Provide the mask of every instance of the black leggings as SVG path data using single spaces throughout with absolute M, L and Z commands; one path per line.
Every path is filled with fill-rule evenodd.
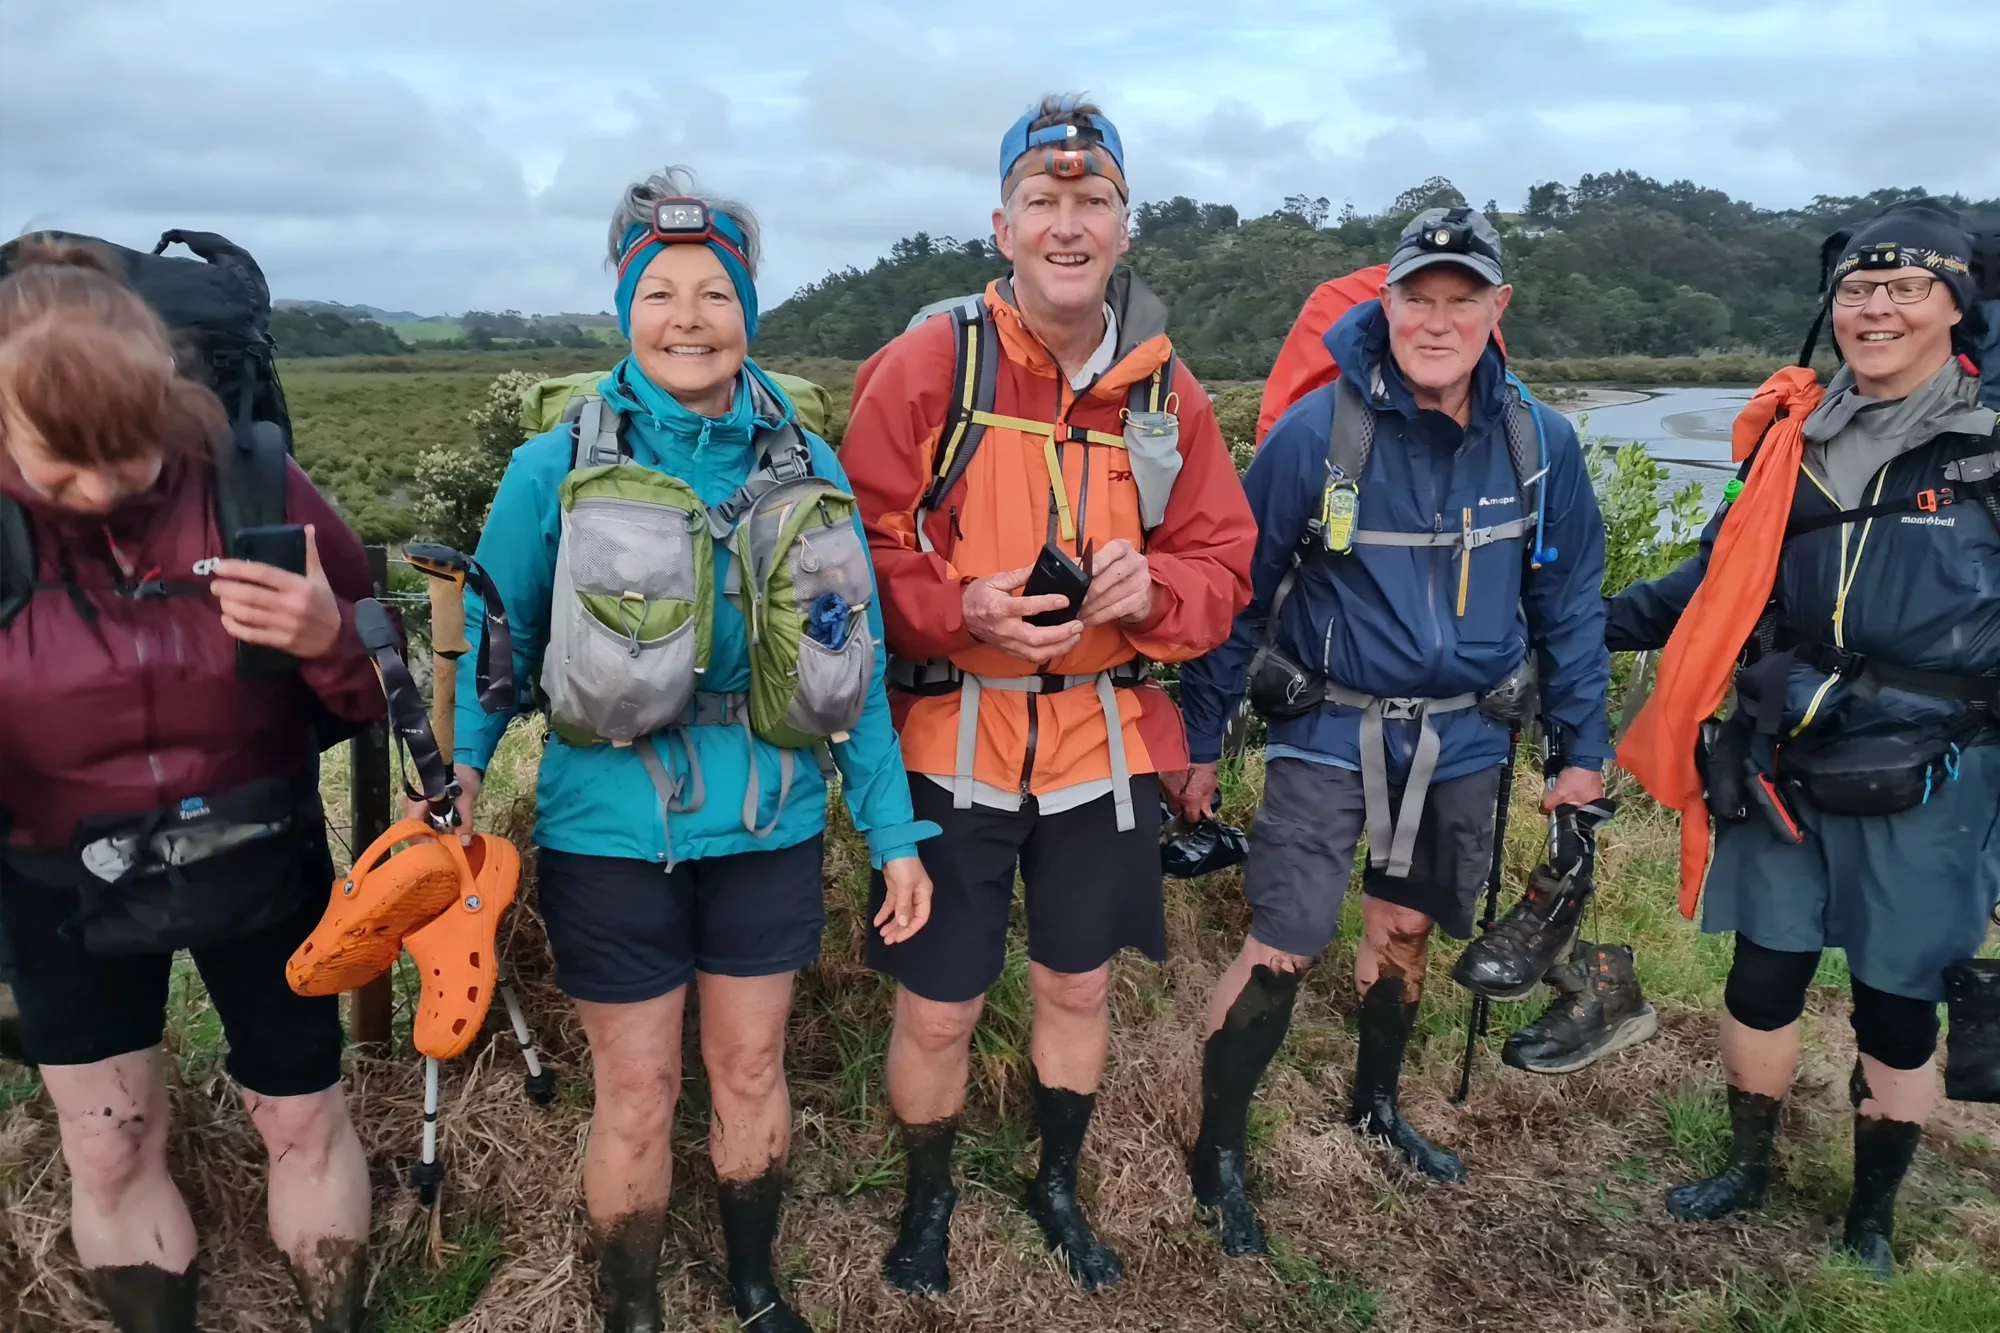
M 1797 1021 L 1803 1012 L 1806 993 L 1819 961 L 1820 951 L 1794 952 L 1768 949 L 1739 934 L 1724 994 L 1725 1008 L 1739 1023 L 1758 1031 L 1774 1031 Z M 1936 1004 L 1879 990 L 1853 977 L 1851 1022 L 1859 1050 L 1895 1070 L 1917 1069 L 1935 1055 L 1939 1025 Z

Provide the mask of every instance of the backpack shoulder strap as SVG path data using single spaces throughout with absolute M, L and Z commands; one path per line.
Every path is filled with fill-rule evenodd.
M 33 594 L 38 571 L 32 533 L 27 514 L 11 497 L 0 493 L 0 629 L 4 629 L 25 607 Z
M 216 497 L 218 527 L 225 555 L 233 555 L 235 534 L 249 528 L 284 524 L 287 520 L 286 489 L 288 449 L 285 433 L 276 423 L 261 421 L 239 421 L 232 431 L 231 438 L 216 462 Z
M 595 394 L 578 394 L 565 405 L 563 418 L 573 423 L 572 435 L 573 445 L 572 470 L 613 465 L 629 459 L 629 452 L 622 439 L 622 416 Z
M 991 413 L 997 390 L 998 358 L 998 336 L 983 296 L 974 297 L 951 312 L 956 346 L 951 405 L 940 434 L 931 484 L 919 507 L 933 512 L 939 502 L 964 476 L 987 427 L 975 420 L 975 414 Z
M 1546 433 L 1541 414 L 1545 409 L 1510 370 L 1502 387 L 1505 398 L 1504 429 L 1519 491 L 1522 518 L 1532 517 L 1532 530 L 1526 556 L 1532 568 L 1555 562 L 1559 552 L 1545 544 L 1545 481 L 1549 463 Z
M 1173 381 L 1178 360 L 1177 356 L 1170 353 L 1169 357 L 1150 377 L 1135 382 L 1128 391 L 1127 410 L 1134 413 L 1167 411 L 1174 394 Z
M 1377 426 L 1375 409 L 1364 394 L 1347 376 L 1335 380 L 1335 401 L 1328 441 L 1327 466 L 1332 480 L 1360 484 L 1370 458 Z

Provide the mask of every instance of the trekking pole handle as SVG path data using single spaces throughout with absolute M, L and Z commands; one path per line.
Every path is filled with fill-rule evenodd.
M 440 750 L 448 766 L 452 764 L 455 744 L 456 660 L 471 649 L 465 630 L 464 590 L 471 560 L 451 548 L 436 543 L 413 543 L 405 548 L 405 561 L 426 575 L 432 625 L 433 673 L 432 727 Z

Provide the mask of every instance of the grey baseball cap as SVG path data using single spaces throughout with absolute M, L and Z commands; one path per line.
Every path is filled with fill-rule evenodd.
M 1454 263 L 1469 269 L 1491 284 L 1502 284 L 1502 245 L 1498 234 L 1483 213 L 1468 207 L 1427 209 L 1405 226 L 1390 262 L 1387 282 L 1395 283 L 1428 266 L 1440 263 Z

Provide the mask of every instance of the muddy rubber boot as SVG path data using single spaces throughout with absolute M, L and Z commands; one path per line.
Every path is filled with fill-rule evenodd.
M 1406 986 L 1402 978 L 1382 978 L 1364 995 L 1359 1013 L 1359 1049 L 1352 1103 L 1347 1115 L 1347 1123 L 1392 1145 L 1409 1163 L 1426 1176 L 1443 1183 L 1462 1183 L 1467 1179 L 1464 1166 L 1457 1154 L 1429 1143 L 1400 1115 L 1398 1091 L 1406 1047 L 1415 1021 L 1419 1002 L 1405 1002 Z
M 2000 959 L 1963 959 L 1943 969 L 1943 982 L 1949 1018 L 1946 1048 L 1945 1094 L 1950 1099 L 1968 1102 L 2000 1102 Z
M 1504 1063 L 1531 1073 L 1554 1075 L 1577 1072 L 1607 1055 L 1651 1038 L 1657 1031 L 1657 1013 L 1644 997 L 1634 973 L 1631 947 L 1583 942 L 1575 959 L 1550 971 L 1549 980 L 1560 993 L 1540 1017 L 1508 1038 L 1502 1050 Z
M 600 1268 L 600 1281 L 607 1308 L 605 1333 L 660 1333 L 665 1324 L 658 1288 L 658 1268 L 664 1241 L 666 1219 L 664 1211 L 631 1213 L 601 1230 L 593 1225 L 592 1234 Z
M 1763 1203 L 1771 1180 L 1775 1136 L 1783 1100 L 1730 1087 L 1727 1092 L 1733 1139 L 1731 1162 L 1718 1175 L 1670 1189 L 1665 1206 L 1672 1217 L 1684 1221 L 1712 1221 L 1741 1210 L 1757 1208 Z
M 1300 980 L 1298 972 L 1280 973 L 1258 964 L 1218 1030 L 1206 1039 L 1202 1073 L 1202 1125 L 1189 1164 L 1192 1193 L 1199 1208 L 1212 1215 L 1225 1255 L 1262 1255 L 1268 1250 L 1263 1230 L 1248 1199 L 1244 1176 L 1249 1108 L 1255 1089 L 1287 1032 Z
M 717 1194 L 725 1242 L 727 1272 L 740 1329 L 748 1333 L 812 1333 L 811 1326 L 789 1308 L 778 1289 L 772 1269 L 771 1252 L 777 1235 L 785 1180 L 784 1165 L 774 1162 L 763 1174 L 746 1181 L 718 1181 Z
M 1865 1117 L 1857 1113 L 1854 1120 L 1854 1184 L 1843 1232 L 1843 1248 L 1886 1284 L 1894 1276 L 1892 1245 L 1895 1199 L 1921 1138 L 1922 1126 L 1913 1122 Z
M 302 1265 L 285 1256 L 285 1263 L 306 1312 L 309 1333 L 362 1333 L 367 1280 L 365 1246 L 361 1241 L 328 1239 L 318 1242 L 311 1262 Z
M 955 1117 L 927 1124 L 899 1126 L 907 1160 L 907 1184 L 897 1240 L 881 1265 L 884 1278 L 892 1287 L 909 1294 L 946 1294 L 949 1290 L 949 1231 L 957 1193 L 951 1177 L 951 1155 L 959 1124 Z
M 1044 1086 L 1031 1064 L 1031 1084 L 1042 1140 L 1040 1169 L 1025 1191 L 1024 1206 L 1041 1228 L 1048 1247 L 1063 1254 L 1073 1279 L 1088 1293 L 1115 1284 L 1124 1274 L 1119 1258 L 1097 1238 L 1077 1199 L 1077 1173 L 1081 1147 L 1094 1109 L 1095 1095 Z
M 192 1263 L 184 1273 L 174 1273 L 149 1265 L 110 1266 L 87 1270 L 91 1285 L 119 1333 L 197 1333 L 196 1315 L 197 1271 Z

